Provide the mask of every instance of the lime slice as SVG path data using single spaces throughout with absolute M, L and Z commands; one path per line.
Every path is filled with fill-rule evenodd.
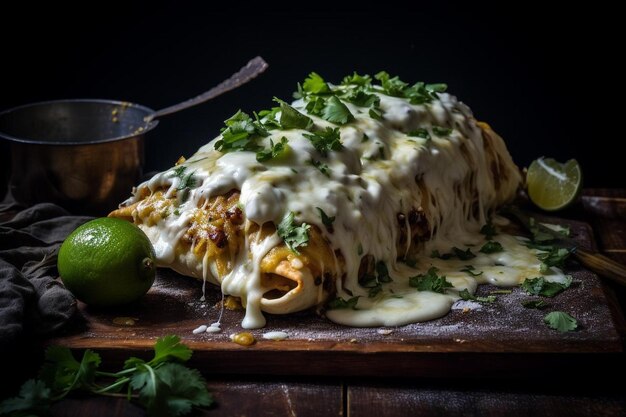
M 577 197 L 582 187 L 582 173 L 579 165 L 577 161 L 572 159 L 562 164 L 550 158 L 544 158 L 542 157 L 532 162 L 528 170 L 526 179 L 528 194 L 532 202 L 540 208 L 547 211 L 554 211 L 562 209 L 570 205 Z

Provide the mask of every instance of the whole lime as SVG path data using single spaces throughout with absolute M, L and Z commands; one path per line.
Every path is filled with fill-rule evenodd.
M 88 222 L 74 230 L 66 239 L 61 246 L 58 257 L 58 270 L 65 286 L 80 300 L 90 305 L 103 307 L 127 304 L 137 300 L 147 292 L 154 282 L 156 271 L 154 248 L 145 233 L 132 223 L 117 218 L 100 218 Z

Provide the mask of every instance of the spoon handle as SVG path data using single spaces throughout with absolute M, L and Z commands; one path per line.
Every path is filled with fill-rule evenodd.
M 248 82 L 263 72 L 268 68 L 268 64 L 259 55 L 251 60 L 243 67 L 229 78 L 207 91 L 195 97 L 185 101 L 165 108 L 157 111 L 145 118 L 147 123 L 156 118 L 174 113 L 197 105 L 212 99 L 224 93 L 232 90 Z

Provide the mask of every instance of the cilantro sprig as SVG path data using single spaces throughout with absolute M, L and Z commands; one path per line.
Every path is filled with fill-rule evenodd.
M 296 226 L 294 221 L 296 213 L 290 212 L 282 219 L 277 228 L 277 235 L 282 238 L 286 245 L 296 254 L 301 254 L 296 248 L 308 245 L 309 237 L 309 233 L 310 225 L 303 223 L 299 226 Z
M 409 286 L 414 287 L 419 291 L 430 291 L 440 293 L 445 293 L 447 288 L 451 288 L 454 286 L 448 281 L 447 281 L 445 276 L 438 276 L 437 273 L 438 269 L 435 267 L 431 267 L 426 274 L 420 274 L 416 276 L 409 278 Z
M 18 397 L 7 399 L 0 404 L 0 414 L 27 415 L 40 415 L 47 412 L 50 406 L 75 391 L 81 391 L 99 395 L 118 396 L 125 390 L 127 399 L 135 401 L 145 407 L 150 416 L 179 416 L 190 413 L 193 407 L 209 407 L 213 402 L 213 398 L 207 390 L 205 381 L 197 370 L 188 368 L 182 364 L 191 358 L 192 352 L 177 336 L 169 335 L 157 340 L 154 347 L 154 357 L 148 362 L 133 356 L 125 362 L 124 369 L 116 373 L 98 371 L 102 358 L 93 351 L 88 349 L 84 351 L 81 361 L 76 360 L 68 348 L 53 345 L 47 349 L 45 355 L 45 363 L 41 370 L 39 379 L 32 379 L 23 384 Z
M 544 322 L 551 328 L 563 333 L 575 330 L 578 328 L 578 323 L 576 319 L 567 313 L 559 311 L 554 311 L 547 314 L 544 318 Z
M 391 282 L 393 281 L 389 273 L 387 266 L 384 261 L 377 261 L 374 268 L 374 273 L 367 273 L 359 278 L 359 284 L 363 287 L 368 289 L 368 297 L 372 298 L 379 294 L 382 290 L 382 284 Z
M 531 295 L 538 295 L 546 297 L 553 297 L 570 287 L 572 282 L 572 278 L 568 276 L 564 283 L 554 282 L 548 281 L 543 277 L 529 278 L 525 279 L 521 286 L 524 291 Z

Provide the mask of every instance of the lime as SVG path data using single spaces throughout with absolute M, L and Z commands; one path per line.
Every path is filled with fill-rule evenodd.
M 79 300 L 94 306 L 112 306 L 126 304 L 137 300 L 147 292 L 154 282 L 156 270 L 154 248 L 144 232 L 130 222 L 114 218 L 99 218 L 84 224 L 72 232 L 62 244 L 58 256 L 58 270 L 64 284 Z
M 562 164 L 550 158 L 544 158 L 542 157 L 532 162 L 528 170 L 526 179 L 528 194 L 532 202 L 540 208 L 547 211 L 554 211 L 562 209 L 570 205 L 576 198 L 580 192 L 582 187 L 582 174 L 581 169 L 577 161 L 572 159 Z

